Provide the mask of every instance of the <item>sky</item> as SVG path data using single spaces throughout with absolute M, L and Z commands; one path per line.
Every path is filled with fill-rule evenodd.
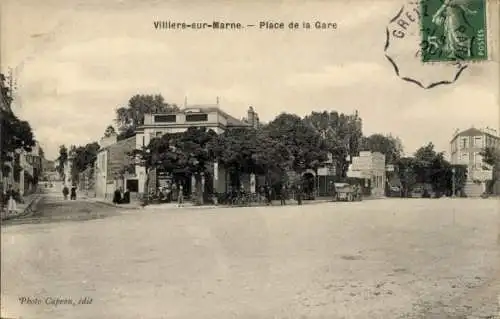
M 100 139 L 108 125 L 113 124 L 116 108 L 126 105 L 130 97 L 136 94 L 162 94 L 168 102 L 183 105 L 186 95 L 189 104 L 213 104 L 219 96 L 221 108 L 236 117 L 243 117 L 251 104 L 262 121 L 269 121 L 281 112 L 295 113 L 302 116 L 314 111 L 333 110 L 346 113 L 357 111 L 363 120 L 363 134 L 379 133 L 397 135 L 403 142 L 405 152 L 410 154 L 431 140 L 439 151 L 448 151 L 448 144 L 456 129 L 499 127 L 499 66 L 497 62 L 481 62 L 470 65 L 455 83 L 426 90 L 398 78 L 384 55 L 386 28 L 407 0 L 259 1 L 178 1 L 86 0 L 3 0 L 1 6 L 1 70 L 13 68 L 17 83 L 16 99 L 13 108 L 20 117 L 29 121 L 48 158 L 57 158 L 59 145 L 80 145 Z M 315 21 L 336 22 L 337 30 L 261 30 L 255 27 L 242 30 L 155 30 L 152 23 L 158 20 L 208 22 L 215 20 L 257 25 L 260 21 L 290 22 Z M 438 66 L 426 65 L 425 72 L 395 44 L 392 48 L 400 58 L 398 64 L 413 76 L 447 78 L 451 75 Z M 498 61 L 498 50 L 490 45 L 492 59 Z

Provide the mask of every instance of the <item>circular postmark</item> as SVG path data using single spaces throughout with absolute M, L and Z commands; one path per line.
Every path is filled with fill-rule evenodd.
M 384 49 L 385 56 L 392 66 L 397 76 L 403 80 L 417 85 L 422 88 L 427 89 L 433 88 L 442 85 L 447 85 L 455 83 L 462 73 L 468 66 L 465 60 L 457 58 L 453 59 L 444 59 L 437 61 L 426 61 L 425 57 L 434 54 L 433 56 L 439 56 L 444 53 L 435 52 L 436 46 L 423 36 L 427 30 L 422 30 L 425 28 L 422 24 L 423 15 L 429 13 L 422 11 L 422 7 L 426 10 L 420 1 L 413 0 L 406 3 L 389 23 L 386 29 L 386 41 Z M 437 38 L 438 49 L 446 44 L 446 38 L 442 36 Z

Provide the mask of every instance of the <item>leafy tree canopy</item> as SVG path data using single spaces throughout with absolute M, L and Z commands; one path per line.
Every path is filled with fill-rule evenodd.
M 59 156 L 57 159 L 57 170 L 61 177 L 62 178 L 64 178 L 64 169 L 68 160 L 69 156 L 67 147 L 65 145 L 61 145 L 59 149 Z
M 158 95 L 136 95 L 131 97 L 126 107 L 121 107 L 116 110 L 116 118 L 115 120 L 118 126 L 119 134 L 118 140 L 125 139 L 134 135 L 136 128 L 144 123 L 145 114 L 154 113 L 168 113 L 180 110 L 175 104 L 166 103 L 162 95 L 156 94 Z
M 291 156 L 291 168 L 298 172 L 308 169 L 316 169 L 322 165 L 328 158 L 328 146 L 321 134 L 313 127 L 296 115 L 284 113 L 282 113 L 265 127 L 266 134 L 273 140 L 281 142 L 288 150 Z
M 396 137 L 389 135 L 373 134 L 367 137 L 363 137 L 361 144 L 361 150 L 363 150 L 375 152 L 379 152 L 385 155 L 387 164 L 393 164 L 397 162 L 401 157 L 403 153 L 402 143 L 400 139 Z
M 111 125 L 110 125 L 105 129 L 104 136 L 105 137 L 109 137 L 115 134 L 116 134 L 116 132 L 115 128 Z
M 85 146 L 79 146 L 74 148 L 72 156 L 73 166 L 77 172 L 83 172 L 87 167 L 92 166 L 95 162 L 97 158 L 97 154 L 100 148 L 99 144 L 96 142 L 86 144 Z
M 18 149 L 23 149 L 29 153 L 35 145 L 35 139 L 30 124 L 26 121 L 20 120 L 11 110 L 1 110 L 2 122 L 2 135 L 1 139 L 2 147 L 2 152 L 1 156 L 3 161 L 13 160 L 9 157 L 11 153 Z
M 482 150 L 480 154 L 483 158 L 483 163 L 491 167 L 497 167 L 500 162 L 500 152 L 498 149 L 491 147 L 486 147 L 486 148 Z
M 214 159 L 213 158 L 212 146 L 217 136 L 213 130 L 207 130 L 204 128 L 188 128 L 187 132 L 168 134 L 152 139 L 148 145 L 142 149 L 133 151 L 130 155 L 137 158 L 146 169 L 153 168 L 161 168 L 168 172 L 175 173 L 187 172 L 197 174 L 205 171 L 205 164 Z

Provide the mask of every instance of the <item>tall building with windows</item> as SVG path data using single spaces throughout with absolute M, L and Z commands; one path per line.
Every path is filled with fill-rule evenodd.
M 258 129 L 260 126 L 260 122 L 258 114 L 254 109 L 252 106 L 250 106 L 247 112 L 247 117 L 245 118 L 243 118 L 243 122 L 247 123 L 248 124 L 252 127 L 256 129 Z
M 221 109 L 218 104 L 213 105 L 190 105 L 179 111 L 167 114 L 145 114 L 144 124 L 137 129 L 135 138 L 136 142 L 136 148 L 139 149 L 148 145 L 151 139 L 162 136 L 167 133 L 178 133 L 186 131 L 189 127 L 201 127 L 214 130 L 217 134 L 221 134 L 227 129 L 237 127 L 251 127 L 253 124 L 237 119 Z M 146 179 L 146 172 L 144 167 L 137 165 L 134 173 L 128 175 L 125 185 L 126 188 L 130 182 L 137 186 L 136 192 L 144 194 L 144 183 Z M 218 174 L 223 175 L 223 169 L 221 166 L 218 170 Z M 156 178 L 150 178 L 151 181 Z
M 485 187 L 485 182 L 492 179 L 492 169 L 483 163 L 483 158 L 480 153 L 487 147 L 500 148 L 500 138 L 497 132 L 491 128 L 479 129 L 472 127 L 463 131 L 457 131 L 452 138 L 450 142 L 450 152 L 451 156 L 450 160 L 452 164 L 467 165 L 468 181 L 466 188 L 466 193 L 471 196 L 481 194 Z

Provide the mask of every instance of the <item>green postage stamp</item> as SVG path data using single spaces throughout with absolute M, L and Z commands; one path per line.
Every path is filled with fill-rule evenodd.
M 421 43 L 422 61 L 427 62 L 468 61 L 480 61 L 488 59 L 487 22 L 487 0 L 420 0 L 421 20 Z

